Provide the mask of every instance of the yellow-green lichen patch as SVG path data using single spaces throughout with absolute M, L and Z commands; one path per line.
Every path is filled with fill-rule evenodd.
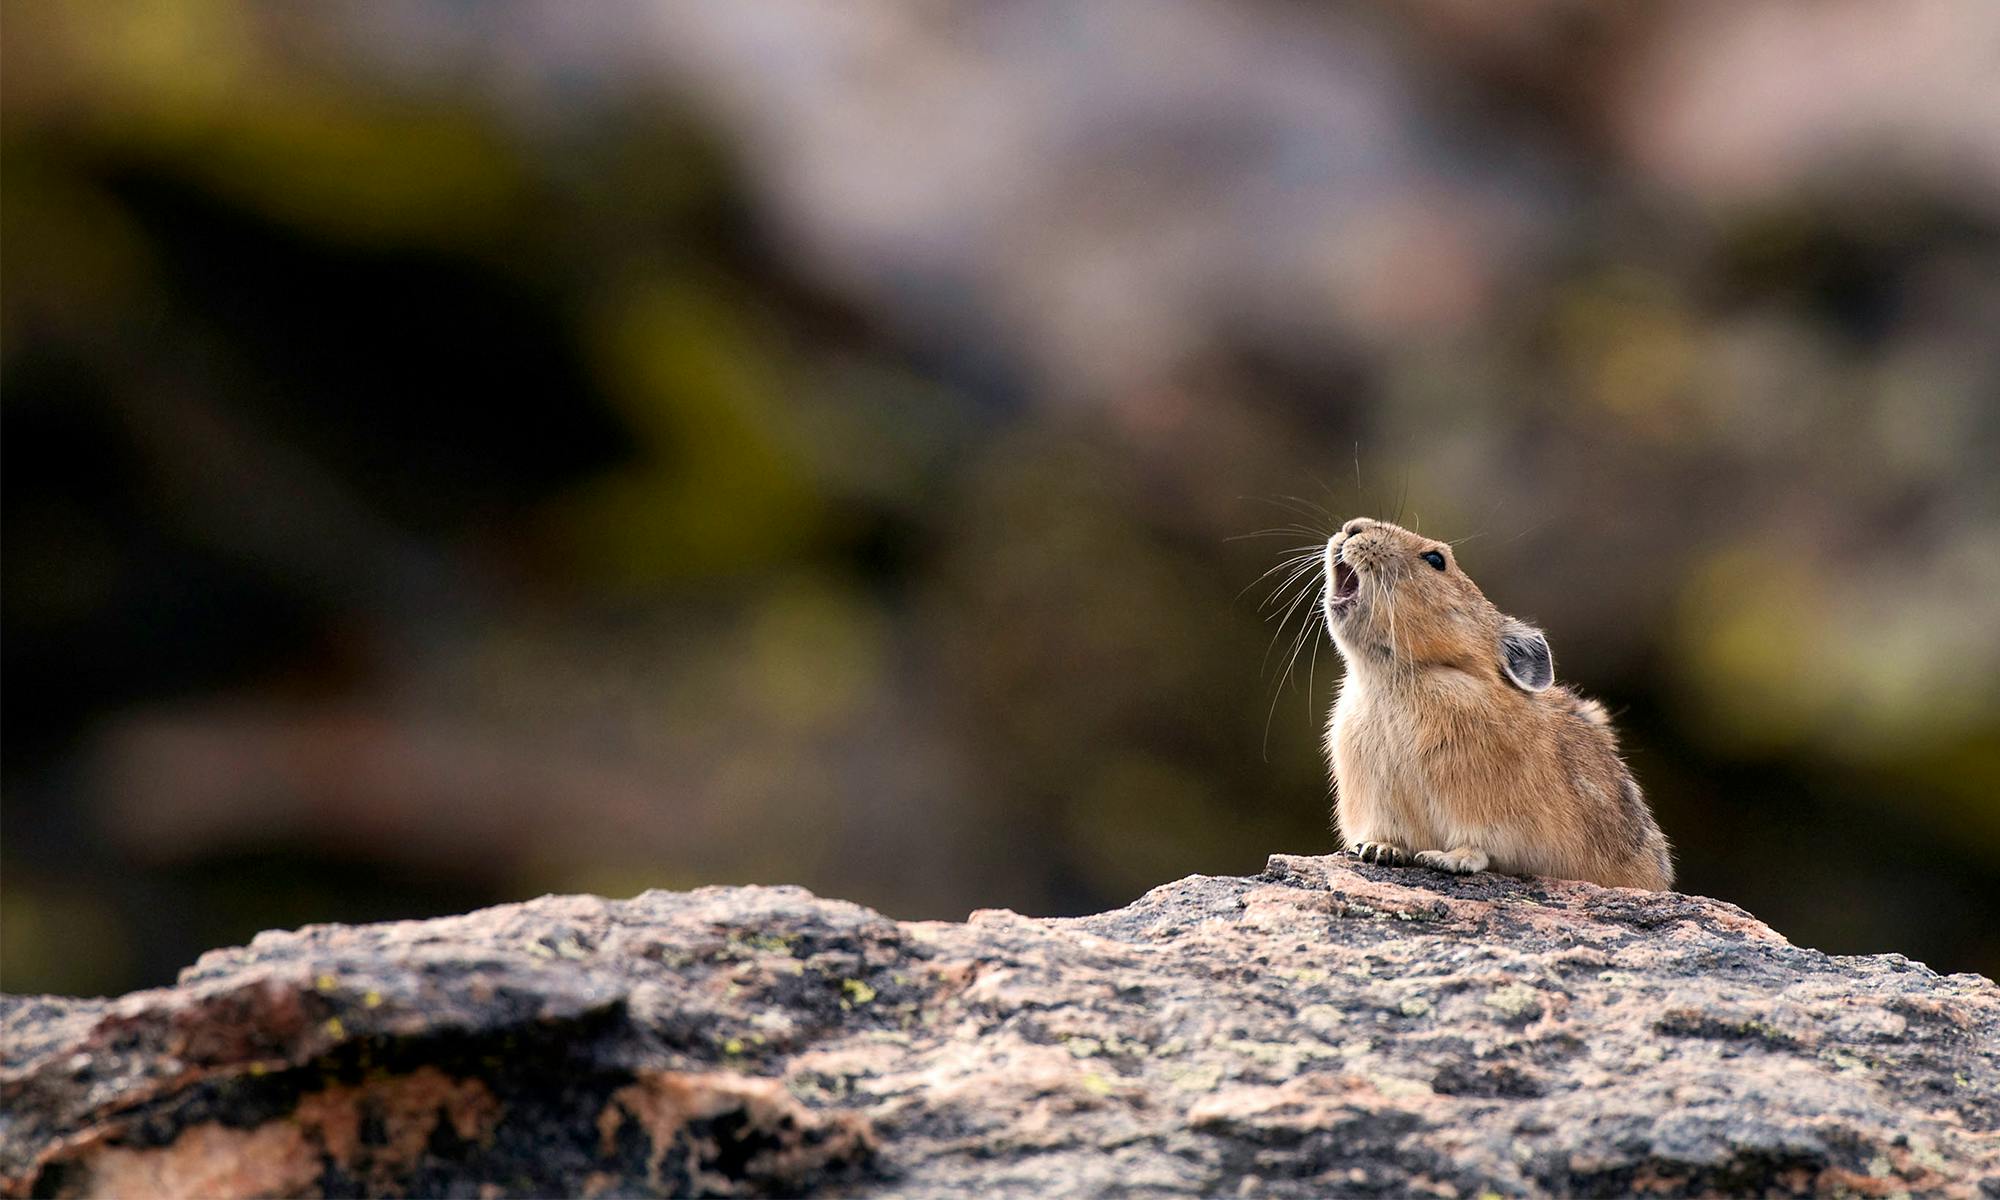
M 1143 1042 L 1111 1035 L 1101 1037 L 1073 1034 L 1061 1034 L 1060 1040 L 1072 1056 L 1079 1058 L 1106 1056 L 1138 1058 L 1148 1057 L 1155 1053 L 1152 1048 Z
M 1370 1074 L 1363 1077 L 1381 1094 L 1392 1099 L 1412 1099 L 1425 1098 L 1434 1094 L 1433 1089 L 1426 1083 L 1397 1076 L 1382 1074 Z
M 1304 1064 L 1315 1060 L 1340 1057 L 1342 1050 L 1313 1038 L 1295 1041 L 1262 1041 L 1247 1039 L 1219 1040 L 1214 1043 L 1215 1048 L 1271 1069 L 1282 1075 L 1295 1074 Z
M 1950 1169 L 1950 1165 L 1932 1142 L 1920 1135 L 1911 1134 L 1909 1141 L 1911 1161 L 1925 1170 L 1938 1173 L 1944 1173 Z
M 1497 989 L 1485 997 L 1483 1002 L 1496 1010 L 1507 1020 L 1522 1020 L 1540 1016 L 1543 1010 L 1539 995 L 1534 989 L 1522 984 L 1515 983 Z
M 878 994 L 876 990 L 864 981 L 850 978 L 842 980 L 843 1007 L 854 1007 L 868 1004 L 875 1000 Z
M 1300 1008 L 1296 1014 L 1296 1019 L 1302 1024 L 1313 1030 L 1322 1034 L 1345 1028 L 1349 1023 L 1347 1016 L 1342 1010 L 1335 1006 L 1327 1004 L 1312 1004 Z
M 743 945 L 766 952 L 791 954 L 798 939 L 796 935 L 786 935 L 763 933 L 739 935 L 734 939 Z
M 1210 1063 L 1177 1067 L 1169 1071 L 1167 1076 L 1172 1085 L 1178 1090 L 1203 1092 L 1215 1090 L 1224 1076 L 1223 1068 L 1219 1065 Z
M 707 956 L 710 961 L 726 961 L 745 962 L 772 954 L 796 958 L 797 935 L 737 931 L 729 934 L 723 944 L 713 949 Z

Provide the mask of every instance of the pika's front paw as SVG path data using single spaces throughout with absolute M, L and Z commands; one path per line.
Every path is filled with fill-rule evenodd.
M 1449 850 L 1433 850 L 1421 851 L 1415 855 L 1415 861 L 1421 865 L 1444 872 L 1456 874 L 1468 874 L 1485 870 L 1489 864 L 1489 856 L 1482 851 L 1468 847 L 1461 847 Z
M 1404 866 L 1409 860 L 1409 855 L 1403 847 L 1391 843 L 1375 842 L 1359 842 L 1349 847 L 1348 852 L 1365 862 L 1388 866 Z

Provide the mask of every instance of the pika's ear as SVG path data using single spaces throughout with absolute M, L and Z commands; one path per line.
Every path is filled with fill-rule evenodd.
M 1500 667 L 1506 678 L 1525 691 L 1540 692 L 1551 686 L 1554 680 L 1552 653 L 1545 635 L 1539 630 L 1513 618 L 1507 618 L 1502 624 L 1500 634 Z

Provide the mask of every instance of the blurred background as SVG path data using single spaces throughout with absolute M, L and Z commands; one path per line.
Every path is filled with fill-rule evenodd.
M 202 950 L 278 925 L 430 915 L 548 892 L 790 881 L 908 918 L 1095 911 L 1186 873 L 1254 873 L 1270 851 L 1331 852 L 1321 735 L 1337 658 L 1259 574 L 1349 514 L 1395 514 L 1447 538 L 1498 606 L 1547 626 L 1562 677 L 1608 701 L 1692 890 L 1741 903 L 1798 942 L 1836 952 L 1903 952 L 1945 971 L 2000 971 L 2000 14 L 1993 4 L 1228 3 L 128 4 L 9 0 L 0 9 L 0 413 L 4 415 L 4 781 L 0 781 L 0 962 L 7 991 L 105 992 L 164 983 Z

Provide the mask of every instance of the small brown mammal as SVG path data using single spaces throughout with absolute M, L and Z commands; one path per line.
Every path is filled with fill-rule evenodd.
M 1554 683 L 1551 651 L 1541 631 L 1499 612 L 1460 569 L 1449 545 L 1386 522 L 1357 517 L 1329 540 L 1324 553 L 1326 624 L 1347 665 L 1325 740 L 1337 791 L 1336 820 L 1350 850 L 1365 860 L 1395 865 L 1411 861 L 1456 874 L 1485 870 L 1586 880 L 1607 885 L 1666 891 L 1673 881 L 1669 847 L 1625 764 L 1602 706 Z

